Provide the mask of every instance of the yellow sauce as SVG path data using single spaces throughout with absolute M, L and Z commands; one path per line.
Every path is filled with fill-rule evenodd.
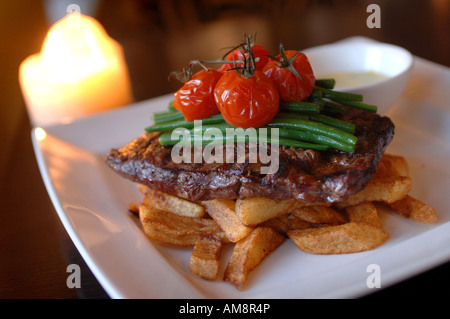
M 343 88 L 346 87 L 363 85 L 373 83 L 387 78 L 388 76 L 377 72 L 371 71 L 367 71 L 365 72 L 339 72 L 331 73 L 324 75 L 322 75 L 318 78 L 334 78 L 336 81 L 335 89 Z

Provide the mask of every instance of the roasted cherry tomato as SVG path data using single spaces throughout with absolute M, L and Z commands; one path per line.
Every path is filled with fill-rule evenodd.
M 252 47 L 253 55 L 254 53 L 255 58 L 259 58 L 258 62 L 255 63 L 257 70 L 262 70 L 266 64 L 270 61 L 269 53 L 267 49 L 260 45 L 254 44 Z M 242 49 L 235 49 L 226 56 L 225 60 L 233 61 L 233 55 L 234 57 L 234 61 L 243 60 L 243 54 L 247 58 L 248 53 L 243 53 Z M 234 67 L 234 63 L 229 64 L 223 64 L 218 70 L 222 73 Z M 237 66 L 242 66 L 242 63 L 236 63 Z
M 260 71 L 255 71 L 250 77 L 245 77 L 234 71 L 227 71 L 220 79 L 217 83 L 214 92 L 216 103 L 223 117 L 227 123 L 236 127 L 247 128 L 253 127 L 255 128 L 263 126 L 272 120 L 278 112 L 279 104 L 279 97 L 277 89 L 273 82 Z
M 315 77 L 310 63 L 306 55 L 300 52 L 293 50 L 282 51 L 275 59 L 268 62 L 263 69 L 263 73 L 276 83 L 279 93 L 280 99 L 287 102 L 290 101 L 300 101 L 305 99 L 312 93 L 315 83 Z M 292 67 L 295 69 L 293 73 Z
M 203 119 L 219 113 L 219 109 L 216 105 L 214 97 L 214 89 L 222 74 L 216 70 L 212 69 L 207 70 L 203 69 L 192 76 L 175 94 L 173 106 L 184 115 L 186 121 L 190 121 Z

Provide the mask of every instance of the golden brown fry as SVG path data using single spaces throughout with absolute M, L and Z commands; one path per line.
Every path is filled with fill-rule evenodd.
M 399 215 L 410 220 L 421 223 L 432 223 L 437 221 L 438 217 L 435 212 L 435 209 L 431 207 L 419 200 L 408 195 L 402 199 L 398 201 L 389 204 L 393 211 Z
M 238 217 L 245 225 L 254 226 L 262 223 L 273 218 L 279 217 L 301 207 L 315 205 L 317 204 L 308 203 L 297 199 L 279 200 L 274 200 L 269 198 L 259 197 L 252 197 L 254 198 L 238 199 L 236 202 L 236 213 Z
M 140 207 L 139 215 L 142 226 L 145 233 L 149 239 L 153 240 L 166 245 L 180 247 L 190 247 L 194 246 L 201 235 L 208 235 L 215 236 L 225 242 L 229 242 L 225 235 L 217 223 L 213 219 L 207 218 L 198 218 L 183 216 L 161 210 L 143 203 Z
M 278 217 L 284 214 L 287 214 L 290 210 L 291 204 L 291 200 L 281 201 L 276 201 L 268 198 L 258 197 L 253 197 L 255 198 L 239 199 L 236 202 L 236 213 L 238 217 L 244 224 L 249 225 L 257 225 L 261 223 L 270 219 Z
M 374 249 L 386 241 L 389 236 L 386 232 L 379 228 L 366 224 L 362 224 L 351 222 L 341 225 L 324 227 L 320 228 L 314 228 L 303 230 L 293 230 L 287 232 L 288 237 L 303 251 L 314 254 L 343 254 L 360 252 Z
M 190 258 L 190 262 L 189 266 L 192 273 L 204 279 L 209 280 L 214 280 L 217 278 L 220 268 L 220 256 L 222 249 L 223 244 L 221 240 L 213 236 L 208 236 L 200 235 L 198 240 L 194 247 L 193 251 Z
M 347 222 L 346 218 L 338 211 L 332 208 L 324 206 L 312 206 L 308 207 L 303 207 L 295 210 L 291 213 L 299 218 L 300 218 L 309 223 L 318 224 L 338 225 Z
M 288 230 L 301 229 L 306 229 L 312 227 L 309 223 L 298 217 L 293 214 L 288 214 L 271 219 L 259 225 L 263 227 L 268 227 L 273 229 L 281 234 L 285 235 Z
M 211 200 L 202 202 L 202 204 L 206 209 L 208 214 L 215 220 L 225 233 L 229 240 L 234 243 L 248 236 L 252 232 L 253 228 L 245 225 L 240 221 L 235 212 L 235 201 L 231 200 L 220 199 Z
M 365 189 L 351 196 L 346 200 L 340 203 L 336 204 L 336 208 L 340 209 L 366 202 L 376 202 L 378 201 L 388 203 L 396 202 L 406 196 L 412 187 L 412 182 L 410 177 L 402 176 L 383 176 L 381 177 L 374 177 Z
M 336 204 L 336 207 L 341 209 L 361 203 L 366 202 L 374 202 L 378 201 L 388 203 L 392 203 L 401 199 L 406 196 L 411 189 L 412 185 L 412 181 L 409 175 L 409 170 L 407 162 L 404 157 L 387 154 L 384 154 L 377 167 L 377 169 L 372 179 L 365 189 L 349 197 L 346 201 Z
M 370 225 L 381 228 L 382 226 L 377 210 L 374 204 L 370 202 L 366 202 L 353 206 L 347 208 L 346 211 L 350 222 L 362 223 Z
M 148 188 L 145 194 L 144 203 L 155 207 L 165 211 L 184 216 L 195 217 L 202 217 L 205 215 L 205 211 L 204 207 L 196 203 L 194 203 L 185 199 L 156 190 Z
M 284 236 L 272 229 L 267 227 L 256 227 L 249 236 L 236 243 L 234 249 L 226 267 L 223 280 L 235 286 L 238 290 L 242 290 L 247 281 L 249 273 L 253 270 L 272 252 L 284 241 Z
M 409 169 L 408 164 L 405 158 L 401 156 L 399 156 L 388 154 L 384 154 L 377 167 L 376 176 L 409 176 Z

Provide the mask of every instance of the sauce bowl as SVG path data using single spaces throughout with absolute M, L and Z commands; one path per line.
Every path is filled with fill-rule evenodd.
M 303 50 L 309 59 L 317 79 L 336 78 L 336 86 L 333 90 L 362 94 L 364 103 L 377 105 L 379 114 L 385 115 L 401 96 L 410 78 L 414 59 L 412 54 L 405 49 L 395 45 L 379 42 L 363 37 L 352 37 L 336 42 Z

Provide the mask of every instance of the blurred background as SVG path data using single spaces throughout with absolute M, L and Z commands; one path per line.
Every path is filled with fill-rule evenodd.
M 81 297 L 105 297 L 94 278 L 85 275 L 84 291 L 69 290 L 66 285 L 68 258 L 77 258 L 76 263 L 83 263 L 58 219 L 39 175 L 30 139 L 31 129 L 18 80 L 19 65 L 29 55 L 39 52 L 49 27 L 65 15 L 67 4 L 75 3 L 79 5 L 83 14 L 94 16 L 103 25 L 110 36 L 122 44 L 130 73 L 134 98 L 140 101 L 175 91 L 180 85 L 176 80 L 167 81 L 169 72 L 185 67 L 189 61 L 197 58 L 212 59 L 220 57 L 225 49 L 242 41 L 244 33 L 256 35 L 256 41 L 276 54 L 280 41 L 288 49 L 302 49 L 358 35 L 403 46 L 415 55 L 450 67 L 450 0 L 260 0 L 122 0 L 50 1 L 32 0 L 14 1 L 0 0 L 0 28 L 2 32 L 0 39 L 0 134 L 2 138 L 0 152 L 0 223 L 3 227 L 0 236 L 0 297 L 74 298 Z M 367 28 L 366 20 L 370 13 L 366 12 L 367 6 L 374 3 L 381 7 L 381 28 Z

